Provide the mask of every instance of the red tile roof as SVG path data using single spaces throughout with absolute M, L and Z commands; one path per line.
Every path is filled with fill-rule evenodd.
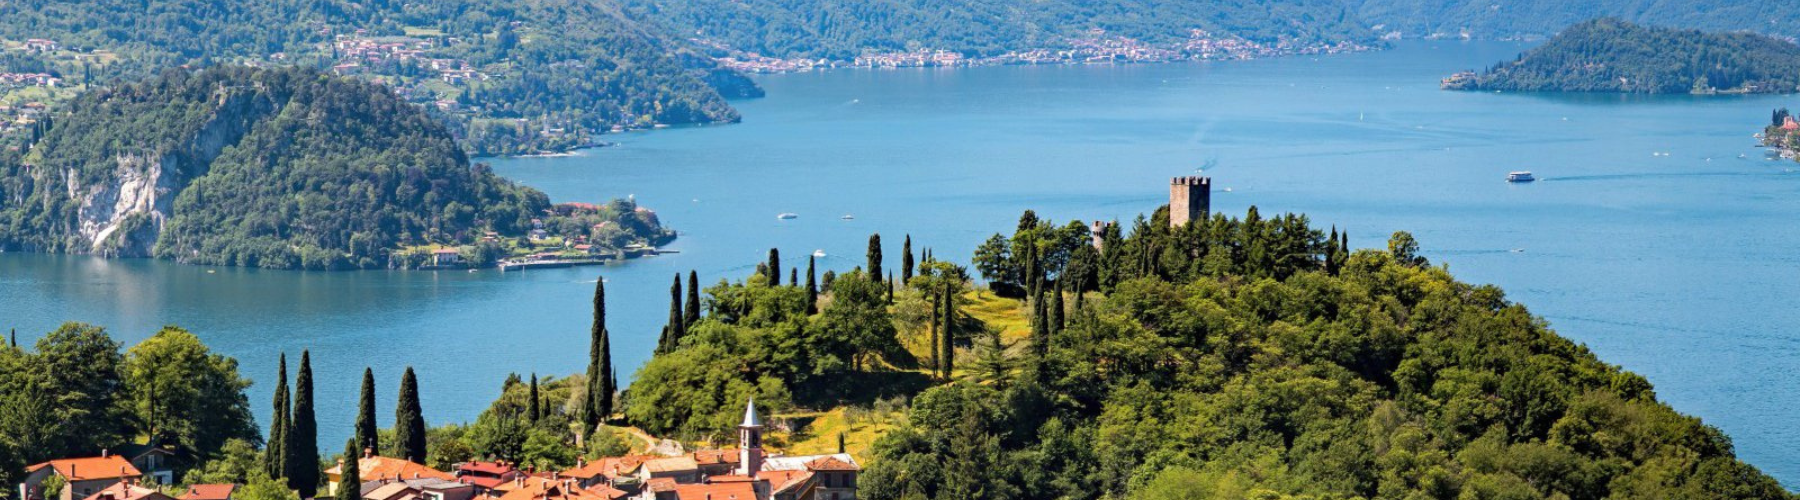
M 780 492 L 797 485 L 803 484 L 813 476 L 813 472 L 809 471 L 791 470 L 785 471 L 763 471 L 758 473 L 757 477 L 768 481 L 773 492 Z
M 676 496 L 681 500 L 756 500 L 755 488 L 751 482 L 728 482 L 726 483 L 700 484 L 682 484 L 675 487 Z
M 34 472 L 46 467 L 53 467 L 57 474 L 70 481 L 139 477 L 143 474 L 127 460 L 117 455 L 111 455 L 103 457 L 95 457 L 54 460 L 28 466 L 26 472 Z
M 225 500 L 229 499 L 237 486 L 236 484 L 195 484 L 190 486 L 188 491 L 181 498 L 181 500 Z
M 695 462 L 700 465 L 731 464 L 737 464 L 740 460 L 739 450 L 735 449 L 724 449 L 722 450 L 705 450 L 692 452 L 692 456 Z
M 360 458 L 357 465 L 360 479 L 366 482 L 381 479 L 419 479 L 428 478 L 448 480 L 456 480 L 453 475 L 419 464 L 396 458 L 376 456 Z M 334 466 L 326 471 L 329 475 L 336 475 L 341 474 L 340 466 Z
M 170 497 L 154 489 L 134 485 L 124 481 L 120 481 L 100 490 L 85 498 L 85 500 L 172 500 Z
M 659 457 L 640 455 L 619 457 L 607 457 L 586 463 L 580 467 L 564 471 L 562 475 L 582 479 L 591 479 L 602 475 L 615 478 L 634 473 L 644 462 Z
M 488 462 L 472 461 L 457 464 L 457 470 L 467 472 L 476 472 L 485 474 L 500 475 L 515 471 L 514 467 L 496 462 Z
M 861 468 L 854 464 L 845 462 L 836 458 L 830 456 L 826 456 L 811 461 L 806 464 L 808 469 L 814 471 L 857 471 Z

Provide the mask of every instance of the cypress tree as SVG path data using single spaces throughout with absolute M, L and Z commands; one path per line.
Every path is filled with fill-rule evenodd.
M 1049 293 L 1053 296 L 1048 306 L 1049 310 L 1049 330 L 1052 336 L 1061 333 L 1065 326 L 1063 292 L 1060 280 Z
M 954 304 L 954 294 L 947 283 L 943 294 L 940 333 L 942 339 L 939 343 L 941 347 L 940 362 L 940 368 L 943 379 L 949 380 L 953 377 L 954 361 L 954 319 L 955 315 Z
M 767 272 L 766 276 L 769 286 L 773 287 L 781 285 L 780 272 L 780 258 L 778 249 L 770 248 L 768 255 Z
M 416 378 L 413 368 L 409 366 L 403 375 L 396 412 L 395 438 L 401 458 L 418 463 L 425 463 L 427 450 L 426 439 L 426 425 L 422 415 Z
M 361 388 L 358 410 L 358 415 L 355 428 L 356 434 L 354 443 L 358 451 L 365 448 L 379 451 L 378 436 L 378 428 L 376 424 L 375 407 L 374 379 L 371 368 L 366 367 Z
M 341 470 L 341 478 L 336 489 L 334 500 L 363 500 L 359 490 L 362 483 L 360 478 L 359 463 L 361 452 L 358 448 L 358 443 L 356 439 L 352 439 L 346 442 L 343 464 Z
M 272 478 L 284 479 L 288 476 L 286 446 L 290 416 L 289 393 L 285 353 L 280 353 L 279 368 L 273 401 L 273 409 L 269 434 L 264 452 L 263 465 L 267 474 Z
M 883 275 L 881 268 L 881 263 L 883 259 L 882 254 L 880 235 L 876 233 L 871 235 L 868 242 L 867 259 L 867 267 L 868 275 L 871 280 L 880 281 Z
M 902 283 L 910 282 L 914 274 L 914 263 L 910 236 L 908 233 L 903 240 L 901 277 Z
M 698 322 L 701 316 L 699 290 L 696 271 L 690 270 L 688 277 L 688 285 L 684 315 L 683 319 L 684 329 L 691 329 L 694 324 Z
M 10 346 L 15 348 L 18 347 L 18 341 L 17 337 L 16 328 L 12 328 L 10 332 Z
M 895 286 L 895 281 L 891 272 L 890 272 L 887 279 L 886 296 L 886 302 L 888 305 L 892 305 L 894 300 Z
M 1337 257 L 1338 252 L 1336 248 L 1337 232 L 1335 225 L 1332 225 L 1327 241 L 1330 242 L 1324 252 L 1324 265 L 1326 273 L 1334 276 L 1338 274 L 1337 269 L 1338 264 Z
M 286 465 L 289 488 L 298 491 L 300 498 L 311 498 L 317 496 L 319 450 L 317 443 L 317 431 L 313 399 L 313 378 L 310 363 L 310 352 L 303 350 L 295 385 L 293 411 L 287 444 L 287 458 Z
M 788 286 L 799 286 L 798 277 L 798 270 L 796 266 L 790 269 L 788 282 Z
M 530 380 L 529 391 L 529 399 L 527 413 L 528 421 L 535 425 L 541 417 L 541 409 L 539 403 L 539 395 L 538 379 L 535 373 L 532 373 Z
M 1049 339 L 1048 323 L 1046 319 L 1046 312 L 1045 297 L 1040 287 L 1031 300 L 1033 309 L 1032 320 L 1032 335 L 1033 350 L 1041 360 L 1048 353 Z
M 681 277 L 678 272 L 674 277 L 671 287 L 671 301 L 665 338 L 659 344 L 658 352 L 667 352 L 675 350 L 679 345 L 680 340 L 685 334 L 683 310 L 683 299 Z
M 597 428 L 600 423 L 612 413 L 612 395 L 614 391 L 610 354 L 609 335 L 605 327 L 604 280 L 597 280 L 593 307 L 594 311 L 591 335 L 590 363 L 587 374 L 587 396 L 584 402 L 582 419 L 583 425 L 582 434 L 586 434 Z
M 818 314 L 817 306 L 818 288 L 815 277 L 815 273 L 816 257 L 810 256 L 806 276 L 806 315 Z

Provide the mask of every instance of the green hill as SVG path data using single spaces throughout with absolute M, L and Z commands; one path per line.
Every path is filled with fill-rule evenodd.
M 1800 91 L 1800 45 L 1766 36 L 1746 33 L 1717 33 L 1641 26 L 1608 17 L 1572 26 L 1542 45 L 1524 53 L 1517 60 L 1499 63 L 1484 72 L 1459 74 L 1445 81 L 1445 88 L 1459 90 L 1487 90 L 1642 93 L 1659 94 L 1682 93 L 1789 93 Z
M 723 97 L 759 94 L 753 83 L 685 50 L 685 43 L 668 39 L 604 2 L 560 0 L 454 0 L 427 2 L 324 0 L 278 0 L 263 2 L 224 2 L 209 0 L 25 0 L 0 4 L 0 37 L 9 45 L 0 55 L 0 71 L 52 71 L 73 84 L 115 84 L 148 77 L 167 67 L 227 63 L 306 66 L 353 74 L 394 86 L 413 102 L 442 107 L 473 152 L 485 154 L 557 150 L 589 143 L 588 137 L 609 128 L 734 121 L 739 118 Z M 31 38 L 50 41 L 54 48 L 24 43 Z
M 54 116 L 43 138 L 23 153 L 11 152 L 0 158 L 0 249 L 172 258 L 183 262 L 286 268 L 331 269 L 386 267 L 397 250 L 408 246 L 474 244 L 490 230 L 506 237 L 524 235 L 551 205 L 543 193 L 499 179 L 484 165 L 472 165 L 442 124 L 380 85 L 298 69 L 259 70 L 240 67 L 219 67 L 196 72 L 172 70 L 141 83 L 85 94 Z M 645 226 L 628 206 L 613 218 L 632 217 L 630 241 L 651 241 L 667 237 L 653 220 Z
M 1568 26 L 1599 17 L 1615 17 L 1635 23 L 1716 31 L 1751 31 L 1787 37 L 1800 36 L 1800 26 L 1792 21 L 1800 18 L 1800 4 L 1785 2 L 1737 2 L 1722 0 L 1659 1 L 1655 0 L 1522 0 L 1507 2 L 1464 0 L 1345 0 L 1353 12 L 1367 24 L 1383 34 L 1396 33 L 1408 38 L 1469 36 L 1482 39 L 1537 38 L 1548 37 Z

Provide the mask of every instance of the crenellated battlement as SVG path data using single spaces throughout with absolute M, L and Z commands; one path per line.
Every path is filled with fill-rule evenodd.
M 1202 176 L 1172 177 L 1170 187 L 1169 218 L 1171 227 L 1182 227 L 1195 220 L 1204 220 L 1210 212 L 1210 200 L 1211 178 Z

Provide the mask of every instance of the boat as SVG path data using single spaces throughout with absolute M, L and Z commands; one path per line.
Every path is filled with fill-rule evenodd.
M 852 215 L 850 214 L 846 214 L 842 216 L 839 218 L 842 220 L 853 220 L 856 218 Z
M 813 257 L 819 258 L 823 258 L 827 256 L 826 252 L 821 249 L 816 249 L 812 254 Z
M 785 220 L 794 219 L 798 217 L 798 215 L 794 213 L 782 213 L 778 214 L 777 218 L 781 220 Z
M 1532 173 L 1528 171 L 1515 171 L 1509 173 L 1506 178 L 1507 181 L 1515 183 L 1532 182 L 1536 180 Z

